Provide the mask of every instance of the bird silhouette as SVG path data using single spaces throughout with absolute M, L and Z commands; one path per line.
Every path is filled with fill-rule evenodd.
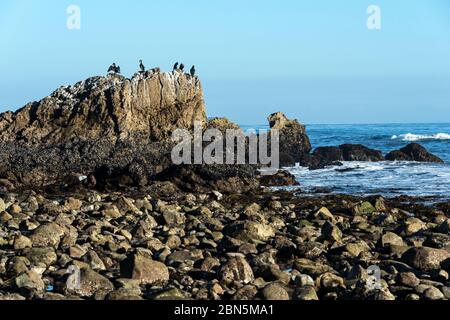
M 108 73 L 112 72 L 116 72 L 116 68 L 117 68 L 115 63 L 114 63 L 109 67 L 108 72 Z

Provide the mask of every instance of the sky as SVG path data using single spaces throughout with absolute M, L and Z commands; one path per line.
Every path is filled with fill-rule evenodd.
M 450 122 L 450 2 L 446 0 L 309 0 L 197 0 L 193 1 L 177 0 L 125 1 L 89 0 L 1 0 L 0 5 L 0 111 L 16 110 L 31 101 L 39 100 L 61 86 L 71 84 L 91 76 L 104 74 L 112 62 L 118 63 L 126 76 L 130 77 L 138 69 L 138 60 L 143 59 L 147 67 L 159 66 L 168 72 L 177 60 L 188 66 L 195 64 L 203 86 L 209 116 L 223 116 L 241 124 L 265 124 L 269 114 L 280 110 L 306 124 L 342 123 Z M 381 30 L 370 30 L 367 26 L 369 5 L 377 5 L 381 11 Z M 80 7 L 80 29 L 67 29 L 67 9 L 71 4 Z

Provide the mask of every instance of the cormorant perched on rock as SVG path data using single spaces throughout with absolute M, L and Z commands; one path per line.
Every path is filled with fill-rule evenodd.
M 140 60 L 140 66 L 139 64 L 140 70 L 140 72 L 143 73 L 145 72 L 145 67 L 142 60 Z
M 176 62 L 173 68 L 174 71 L 178 70 L 178 66 L 179 64 L 180 63 Z
M 120 74 L 121 72 L 120 66 L 116 66 L 116 73 Z
M 108 72 L 109 73 L 115 73 L 117 72 L 117 68 L 115 63 L 114 63 L 109 67 Z
M 180 65 L 180 69 L 183 73 L 185 67 L 183 63 Z
M 192 77 L 194 77 L 196 72 L 195 65 L 191 67 L 193 68 L 190 69 L 190 73 Z

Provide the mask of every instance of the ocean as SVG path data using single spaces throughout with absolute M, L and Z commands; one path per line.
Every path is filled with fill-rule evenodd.
M 362 144 L 370 148 L 381 150 L 385 154 L 393 150 L 399 149 L 412 142 L 417 142 L 445 161 L 445 164 L 434 164 L 410 162 L 381 162 L 377 163 L 359 162 L 344 162 L 344 166 L 338 167 L 331 167 L 319 170 L 310 170 L 300 167 L 285 168 L 297 177 L 296 178 L 304 192 L 317 194 L 324 193 L 358 195 L 358 196 L 381 195 L 387 197 L 394 197 L 402 195 L 432 197 L 450 199 L 450 124 L 359 124 L 355 125 L 307 125 L 307 131 L 314 149 L 321 146 L 335 146 L 346 143 L 357 144 Z M 242 126 L 244 130 L 249 128 L 262 129 L 267 129 L 267 126 Z

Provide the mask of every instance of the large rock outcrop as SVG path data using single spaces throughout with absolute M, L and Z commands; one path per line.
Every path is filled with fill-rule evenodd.
M 0 142 L 14 142 L 18 141 L 35 144 L 57 144 L 77 140 L 96 140 L 100 138 L 109 138 L 113 140 L 124 140 L 138 138 L 154 141 L 160 141 L 170 137 L 171 132 L 178 128 L 192 128 L 195 121 L 206 122 L 206 113 L 201 84 L 198 78 L 179 72 L 168 73 L 152 72 L 136 74 L 131 80 L 119 75 L 109 75 L 105 77 L 93 77 L 74 85 L 60 88 L 47 97 L 38 102 L 30 103 L 16 112 L 7 112 L 0 115 Z
M 16 186 L 36 187 L 58 183 L 72 176 L 92 175 L 93 184 L 108 185 L 146 185 L 151 177 L 170 166 L 171 134 L 177 128 L 192 129 L 196 121 L 205 124 L 207 120 L 201 84 L 198 78 L 177 71 L 172 73 L 149 72 L 136 74 L 131 80 L 119 75 L 110 75 L 103 77 L 93 77 L 72 86 L 62 87 L 41 101 L 30 103 L 16 112 L 7 112 L 0 115 L 0 187 L 11 182 Z
M 290 120 L 280 111 L 269 116 L 268 119 L 271 130 L 279 130 L 279 142 L 280 162 L 281 166 L 291 166 L 297 163 L 302 163 L 305 156 L 309 154 L 312 149 L 311 144 L 304 125 L 300 124 L 297 120 Z
M 401 149 L 393 151 L 386 155 L 386 159 L 390 161 L 413 161 L 422 162 L 439 163 L 443 163 L 443 160 L 427 151 L 424 147 L 416 143 L 412 143 Z

